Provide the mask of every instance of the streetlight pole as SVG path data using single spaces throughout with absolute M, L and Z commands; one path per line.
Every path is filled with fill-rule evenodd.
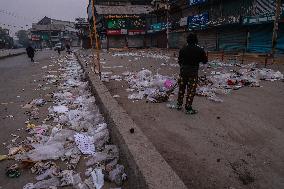
M 276 0 L 276 5 L 275 18 L 273 31 L 272 40 L 272 50 L 273 64 L 274 62 L 275 58 L 274 58 L 276 50 L 277 40 L 277 34 L 279 26 L 279 20 L 281 12 L 281 0 Z
M 94 70 L 97 74 L 98 72 L 101 79 L 101 71 L 100 58 L 99 45 L 99 41 L 97 33 L 96 23 L 95 8 L 95 0 L 92 0 L 92 10 L 93 22 L 93 26 L 95 38 L 96 46 L 97 62 L 98 71 L 97 69 L 96 71 L 96 65 L 94 62 Z
M 166 5 L 167 19 L 167 33 L 166 31 L 167 35 L 167 49 L 169 49 L 169 0 L 166 1 Z

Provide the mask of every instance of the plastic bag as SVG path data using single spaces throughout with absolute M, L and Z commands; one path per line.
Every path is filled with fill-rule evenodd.
M 92 180 L 94 185 L 95 185 L 96 189 L 101 189 L 104 185 L 104 176 L 102 172 L 102 169 L 94 169 L 91 173 Z
M 95 154 L 95 146 L 92 141 L 92 138 L 89 136 L 78 133 L 75 136 L 74 134 L 75 140 L 75 142 L 77 146 L 83 154 L 89 155 L 90 154 Z
M 54 186 L 52 187 L 60 186 L 60 183 L 58 178 L 54 177 L 51 178 L 47 180 L 40 181 L 35 184 L 34 183 L 34 188 L 37 189 L 44 189 Z
M 119 186 L 121 186 L 123 182 L 126 178 L 126 175 L 124 171 L 124 166 L 122 165 L 117 164 L 115 169 L 109 172 L 109 179 L 113 182 L 117 184 Z
M 60 157 L 64 155 L 65 151 L 64 148 L 64 144 L 63 144 L 59 142 L 55 142 L 47 145 L 43 144 L 44 145 L 38 145 L 35 149 L 28 152 L 27 155 L 32 161 L 37 161 L 53 159 L 55 160 L 60 158 Z
M 135 93 L 128 95 L 128 99 L 133 100 L 142 100 L 144 96 L 144 93 L 142 92 L 138 92 L 140 93 Z

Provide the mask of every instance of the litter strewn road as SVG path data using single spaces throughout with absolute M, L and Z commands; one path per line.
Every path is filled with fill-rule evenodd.
M 268 66 L 274 70 L 263 70 L 263 64 L 247 68 L 236 65 L 226 68 L 215 66 L 212 61 L 209 69 L 204 68 L 200 76 L 207 75 L 210 80 L 218 79 L 212 86 L 222 90 L 218 91 L 217 98 L 196 97 L 193 106 L 200 112 L 193 116 L 187 115 L 182 111 L 173 110 L 168 108 L 166 103 L 151 103 L 152 98 L 146 98 L 155 91 L 148 88 L 160 86 L 160 90 L 171 85 L 178 75 L 179 71 L 177 60 L 173 53 L 157 49 L 145 50 L 116 51 L 104 52 L 101 57 L 103 81 L 113 96 L 132 118 L 188 187 L 196 189 L 221 188 L 241 189 L 256 188 L 264 189 L 269 188 L 279 189 L 284 187 L 284 145 L 284 136 L 283 132 L 284 114 L 283 110 L 284 106 L 283 95 L 284 95 L 283 74 L 284 69 L 283 64 Z M 82 51 L 81 58 L 83 63 L 91 63 L 92 59 L 90 52 Z M 176 101 L 176 95 L 170 95 L 170 102 Z M 157 77 L 157 73 L 163 76 Z M 245 72 L 239 76 L 241 71 Z M 253 60 L 257 63 L 257 59 Z
M 0 52 L 0 59 L 6 57 L 15 55 L 19 55 L 23 53 L 25 53 L 25 49 L 23 48 L 19 49 L 1 49 Z
M 125 182 L 127 178 L 125 167 L 119 163 L 119 151 L 116 145 L 110 143 L 108 127 L 95 103 L 95 99 L 89 90 L 89 86 L 84 77 L 84 73 L 74 55 L 58 55 L 51 51 L 44 51 L 37 54 L 34 63 L 29 62 L 27 57 L 21 56 L 0 61 L 1 75 L 1 130 L 1 146 L 0 150 L 1 160 L 0 167 L 1 171 L 0 188 L 22 188 L 26 189 L 49 188 L 78 188 L 83 189 L 128 187 Z

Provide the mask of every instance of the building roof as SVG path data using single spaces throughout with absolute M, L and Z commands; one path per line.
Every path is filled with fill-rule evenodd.
M 65 26 L 61 24 L 55 24 L 47 25 L 43 25 L 33 24 L 32 27 L 31 31 L 51 31 L 49 30 L 54 31 L 63 31 L 65 30 Z
M 99 5 L 95 5 L 96 10 L 97 14 L 106 15 L 124 15 L 122 14 L 133 15 L 146 14 L 152 12 L 153 10 L 151 6 L 141 5 L 134 5 L 116 6 L 109 6 Z

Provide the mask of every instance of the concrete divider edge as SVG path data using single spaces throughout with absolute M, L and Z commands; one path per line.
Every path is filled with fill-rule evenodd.
M 27 53 L 25 52 L 20 52 L 22 53 L 11 54 L 4 56 L 1 57 L 0 55 L 0 59 L 3 59 L 7 58 L 21 55 Z
M 130 117 L 122 107 L 117 102 L 112 96 L 104 84 L 100 81 L 99 77 L 92 72 L 90 66 L 83 64 L 77 51 L 75 54 L 79 62 L 84 70 L 94 96 L 102 114 L 104 115 L 109 127 L 112 141 L 117 144 L 120 150 L 122 163 L 126 165 L 127 173 L 129 178 L 128 182 L 131 189 L 187 189 L 185 185 L 165 160 Z M 130 133 L 130 128 L 134 128 L 134 134 Z

